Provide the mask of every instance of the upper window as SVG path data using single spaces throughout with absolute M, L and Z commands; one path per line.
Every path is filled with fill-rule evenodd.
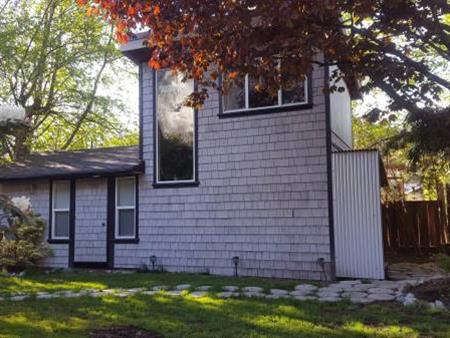
M 115 237 L 117 239 L 134 239 L 136 235 L 136 178 L 134 177 L 116 178 L 116 218 Z
M 255 111 L 264 109 L 298 105 L 308 103 L 308 91 L 307 80 L 299 82 L 295 82 L 287 88 L 282 88 L 274 95 L 268 92 L 255 90 L 256 80 L 246 75 L 242 82 L 245 84 L 241 87 L 233 86 L 223 98 L 224 113 L 248 111 Z
M 51 239 L 69 239 L 70 208 L 70 181 L 53 181 L 52 198 L 52 214 Z
M 184 80 L 182 74 L 174 75 L 171 71 L 165 70 L 156 72 L 156 135 L 156 154 L 155 159 L 156 179 L 156 183 L 193 183 L 195 180 L 195 113 L 194 109 L 183 105 L 186 99 L 194 90 L 194 84 L 193 80 Z

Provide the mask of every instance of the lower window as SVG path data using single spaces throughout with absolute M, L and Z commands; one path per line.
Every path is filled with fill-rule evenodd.
M 115 239 L 134 239 L 136 236 L 136 177 L 124 177 L 116 179 L 116 196 Z
M 51 239 L 60 240 L 69 240 L 70 207 L 70 181 L 54 181 L 52 189 L 52 211 L 51 234 Z

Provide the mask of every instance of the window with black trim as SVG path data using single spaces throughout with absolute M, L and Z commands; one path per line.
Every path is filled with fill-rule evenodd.
M 70 236 L 70 229 L 70 181 L 54 181 L 52 185 L 52 210 L 51 239 L 56 240 L 68 240 Z
M 155 92 L 155 103 L 156 115 L 155 122 L 156 126 L 155 131 L 155 148 L 156 152 L 155 157 L 155 184 L 164 184 L 195 183 L 196 179 L 196 160 L 195 109 L 188 107 L 184 104 L 187 98 L 195 89 L 193 80 L 185 80 L 182 74 L 175 75 L 169 70 L 156 71 Z
M 251 111 L 263 110 L 273 108 L 278 108 L 308 104 L 308 80 L 306 77 L 304 81 L 285 81 L 289 84 L 279 90 L 274 94 L 267 91 L 257 91 L 255 88 L 257 81 L 248 75 L 247 75 L 239 81 L 244 84 L 240 87 L 235 85 L 229 89 L 228 93 L 224 95 L 222 105 L 224 114 Z
M 116 195 L 115 232 L 115 239 L 135 239 L 136 235 L 136 177 L 121 177 L 116 179 Z

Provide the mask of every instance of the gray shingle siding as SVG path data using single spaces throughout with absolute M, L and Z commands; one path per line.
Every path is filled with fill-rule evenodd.
M 144 65 L 143 84 L 143 155 L 146 162 L 146 174 L 140 180 L 140 244 L 117 244 L 115 251 L 115 267 L 132 268 L 148 262 L 148 256 L 154 255 L 167 271 L 208 272 L 214 274 L 232 275 L 234 271 L 231 258 L 236 255 L 241 258 L 239 275 L 291 278 L 318 279 L 322 277 L 316 260 L 323 257 L 328 263 L 330 259 L 328 206 L 325 101 L 323 91 L 323 70 L 316 70 L 313 74 L 313 109 L 225 119 L 219 119 L 219 94 L 212 92 L 203 109 L 198 112 L 198 164 L 200 187 L 153 189 L 153 105 L 152 72 Z
M 153 189 L 153 101 L 152 72 L 143 65 L 143 120 L 143 158 L 146 163 L 146 174 L 139 176 L 139 244 L 115 244 L 114 268 L 138 268 L 142 263 L 149 264 L 149 256 L 156 255 L 158 264 L 168 271 L 205 272 L 231 276 L 234 272 L 232 256 L 240 256 L 239 275 L 287 278 L 314 279 L 324 278 L 316 259 L 322 258 L 330 262 L 325 97 L 323 93 L 324 73 L 321 69 L 314 71 L 312 78 L 314 108 L 288 112 L 219 119 L 219 93 L 210 92 L 210 97 L 198 114 L 198 173 L 200 185 L 196 187 Z M 76 212 L 75 261 L 104 261 L 102 254 L 106 248 L 106 229 L 100 226 L 106 219 L 106 179 L 101 179 L 76 180 Z M 37 181 L 30 183 L 3 183 L 4 193 L 15 196 L 26 195 L 31 197 L 34 209 L 48 220 L 49 204 L 49 181 Z M 55 256 L 46 260 L 45 266 L 68 267 L 68 244 L 53 245 Z
M 78 263 L 83 262 L 106 262 L 106 247 L 107 243 L 106 239 L 107 207 L 107 179 L 83 179 L 81 180 L 76 180 L 76 194 L 75 217 L 76 221 L 75 238 L 74 244 L 75 248 L 74 261 Z
M 46 240 L 48 237 L 48 223 L 50 207 L 50 185 L 48 180 L 38 180 L 34 181 L 6 183 L 1 184 L 2 188 L 0 189 L 0 193 L 13 197 L 25 196 L 29 197 L 34 211 L 39 214 L 47 221 L 47 227 L 44 236 Z M 59 267 L 64 268 L 68 267 L 68 244 L 51 244 L 53 255 L 44 261 L 42 265 L 49 267 Z

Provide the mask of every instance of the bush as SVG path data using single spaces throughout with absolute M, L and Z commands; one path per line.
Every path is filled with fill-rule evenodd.
M 437 254 L 435 258 L 436 263 L 439 267 L 445 271 L 445 272 L 450 273 L 450 256 L 445 254 Z
M 18 272 L 24 270 L 26 267 L 38 265 L 43 259 L 51 254 L 51 250 L 44 242 L 45 223 L 43 219 L 31 211 L 31 206 L 24 197 L 11 200 L 5 196 L 0 196 L 0 269 L 5 269 L 10 272 Z

